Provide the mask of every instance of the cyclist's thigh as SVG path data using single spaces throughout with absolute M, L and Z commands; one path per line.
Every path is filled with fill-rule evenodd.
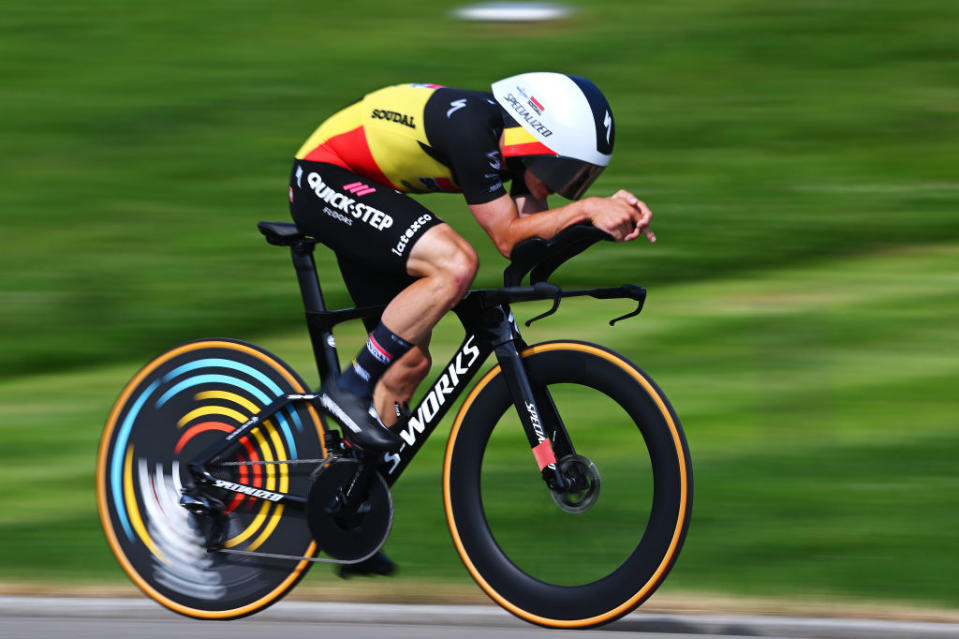
M 362 261 L 357 261 L 338 255 L 337 259 L 340 270 L 348 291 L 355 305 L 359 307 L 381 305 L 386 305 L 398 294 L 416 280 L 404 272 L 398 273 L 390 273 L 381 271 Z M 372 331 L 380 321 L 381 312 L 363 319 L 367 330 Z

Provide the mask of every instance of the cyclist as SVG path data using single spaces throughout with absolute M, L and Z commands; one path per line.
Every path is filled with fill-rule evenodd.
M 334 251 L 348 290 L 357 306 L 388 304 L 380 317 L 367 320 L 368 342 L 342 374 L 319 391 L 322 408 L 343 425 L 345 438 L 362 448 L 387 451 L 400 449 L 403 440 L 390 428 L 431 366 L 428 346 L 432 327 L 466 294 L 477 271 L 477 255 L 473 247 L 440 218 L 404 193 L 461 192 L 471 213 L 505 257 L 519 241 L 536 236 L 548 239 L 570 224 L 587 221 L 623 242 L 643 235 L 655 242 L 649 207 L 624 189 L 609 197 L 579 199 L 611 159 L 615 134 L 612 112 L 603 94 L 589 80 L 560 73 L 522 73 L 493 83 L 491 92 L 461 90 L 430 84 L 402 84 L 374 91 L 330 117 L 309 137 L 296 154 L 289 189 L 292 215 L 298 226 Z M 546 198 L 555 192 L 572 202 L 549 210 Z

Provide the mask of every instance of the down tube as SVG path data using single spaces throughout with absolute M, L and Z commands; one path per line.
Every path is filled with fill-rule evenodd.
M 398 452 L 385 454 L 378 470 L 390 486 L 399 478 L 399 477 L 483 364 L 492 351 L 492 347 L 486 341 L 478 339 L 475 334 L 468 334 L 439 377 L 413 411 L 408 423 L 397 432 L 403 440 L 403 445 Z

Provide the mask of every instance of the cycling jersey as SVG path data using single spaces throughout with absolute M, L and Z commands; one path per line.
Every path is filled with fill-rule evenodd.
M 309 137 L 296 154 L 296 159 L 337 165 L 365 178 L 405 193 L 446 192 L 462 192 L 470 205 L 489 202 L 505 194 L 504 182 L 513 180 L 512 195 L 527 194 L 522 176 L 523 165 L 503 162 L 499 142 L 504 127 L 502 111 L 489 93 L 448 88 L 432 84 L 403 84 L 389 87 L 373 92 L 330 117 Z
M 405 269 L 413 246 L 427 231 L 444 221 L 405 193 L 462 192 L 469 204 L 483 204 L 506 194 L 504 183 L 512 180 L 510 195 L 528 195 L 521 161 L 501 158 L 500 137 L 508 147 L 531 143 L 532 136 L 505 115 L 490 93 L 453 89 L 429 84 L 404 84 L 377 90 L 325 120 L 296 153 L 289 189 L 290 209 L 297 226 L 333 250 L 351 297 L 358 306 L 384 305 L 415 280 Z M 379 320 L 375 315 L 363 319 L 371 330 Z

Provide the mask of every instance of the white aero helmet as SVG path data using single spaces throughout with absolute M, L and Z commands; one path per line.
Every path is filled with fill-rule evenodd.
M 550 72 L 532 72 L 509 77 L 491 84 L 493 96 L 506 113 L 503 144 L 503 157 L 521 159 L 529 170 L 554 192 L 572 200 L 579 199 L 610 161 L 615 135 L 612 112 L 606 99 L 597 87 L 585 78 Z

